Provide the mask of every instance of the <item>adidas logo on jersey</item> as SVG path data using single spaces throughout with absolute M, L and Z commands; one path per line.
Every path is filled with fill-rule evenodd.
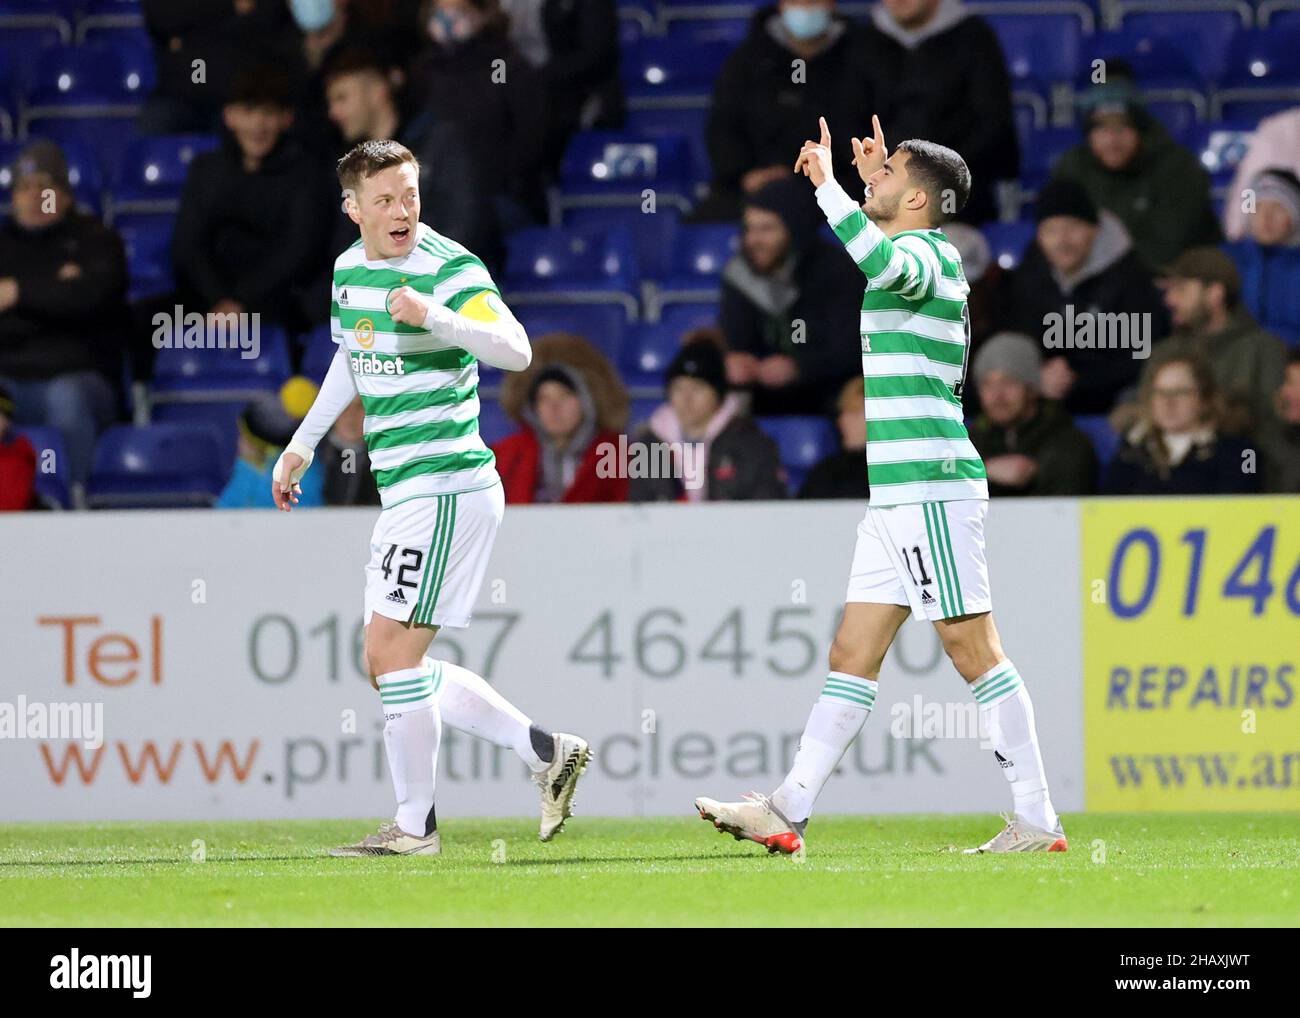
M 407 604 L 407 600 L 401 588 L 397 588 L 387 595 L 386 600 L 403 605 Z
M 374 354 L 356 353 L 351 356 L 350 361 L 354 374 L 367 375 L 405 375 L 404 358 L 400 356 L 385 360 Z

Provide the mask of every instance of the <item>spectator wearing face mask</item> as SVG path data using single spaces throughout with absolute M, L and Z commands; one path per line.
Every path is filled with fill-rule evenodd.
M 663 462 L 665 452 L 673 468 L 632 478 L 630 496 L 632 502 L 667 501 L 695 502 L 786 498 L 785 477 L 776 445 L 744 411 L 740 397 L 727 391 L 721 339 L 714 330 L 702 330 L 689 334 L 666 372 L 667 402 L 658 407 L 632 441 L 646 450 L 643 454 L 648 462 Z
M 612 365 L 588 340 L 578 335 L 556 333 L 540 337 L 533 345 L 533 360 L 528 370 L 508 375 L 501 396 L 502 405 L 522 429 L 492 446 L 508 504 L 625 502 L 629 496 L 627 472 L 614 468 L 620 433 L 626 424 L 629 404 L 627 393 Z
M 848 133 L 869 130 L 872 100 L 867 78 L 870 56 L 864 48 L 862 28 L 835 10 L 834 0 L 782 0 L 754 11 L 746 37 L 725 61 L 714 86 L 706 134 L 713 175 L 709 196 L 696 211 L 697 218 L 734 219 L 740 214 L 743 200 L 773 181 L 788 178 L 794 156 L 807 138 L 817 137 L 819 115 L 845 128 L 835 135 L 835 164 L 845 189 L 860 193 L 861 185 L 852 166 Z M 792 62 L 798 61 L 799 75 L 792 72 Z
M 1095 491 L 1098 464 L 1091 444 L 1058 403 L 1043 400 L 1040 393 L 1041 357 L 1038 345 L 1027 335 L 1005 332 L 989 337 L 974 358 L 973 372 L 983 410 L 970 430 L 970 438 L 984 462 L 991 496 L 1032 495 L 1085 495 Z
M 1055 177 L 1080 183 L 1098 208 L 1114 213 L 1124 225 L 1135 248 L 1149 270 L 1164 266 L 1190 247 L 1219 243 L 1221 236 L 1212 203 L 1209 179 L 1194 153 L 1176 143 L 1143 106 L 1135 85 L 1122 75 L 1108 84 L 1096 86 L 1084 97 L 1085 141 L 1064 153 L 1054 168 Z
M 836 423 L 842 448 L 818 462 L 809 472 L 798 493 L 800 499 L 853 499 L 865 502 L 870 497 L 865 454 L 867 434 L 864 399 L 864 387 L 861 379 L 851 379 L 844 384 L 837 403 Z
M 96 435 L 116 417 L 117 383 L 121 376 L 127 271 L 123 244 L 116 233 L 76 206 L 63 153 L 54 142 L 38 139 L 21 152 L 14 166 L 13 216 L 0 224 L 0 382 L 11 396 L 16 423 L 55 427 L 61 431 L 68 445 L 68 475 L 77 495 L 89 477 Z
M 1115 457 L 1103 472 L 1101 493 L 1119 495 L 1175 495 L 1250 493 L 1259 490 L 1259 472 L 1247 469 L 1246 443 L 1220 434 L 1217 389 L 1210 367 L 1197 357 L 1178 357 L 1164 361 L 1152 374 L 1141 390 L 1139 419 L 1128 432 Z

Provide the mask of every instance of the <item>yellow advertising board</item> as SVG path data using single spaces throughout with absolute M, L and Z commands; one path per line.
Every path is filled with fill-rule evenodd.
M 1082 503 L 1086 807 L 1096 810 L 1247 810 L 1300 808 L 1300 674 L 1300 498 L 1231 498 L 1093 499 Z

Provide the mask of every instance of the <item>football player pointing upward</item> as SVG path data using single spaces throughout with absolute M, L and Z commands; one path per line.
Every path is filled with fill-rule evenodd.
M 360 227 L 360 238 L 335 260 L 330 326 L 338 347 L 317 399 L 276 466 L 272 493 L 280 510 L 291 510 L 316 445 L 359 392 L 363 405 L 365 439 L 383 507 L 371 538 L 365 589 L 365 656 L 372 683 L 380 694 L 385 719 L 384 741 L 398 804 L 395 820 L 356 844 L 333 850 L 334 855 L 436 854 L 441 850 L 434 808 L 436 760 L 442 722 L 515 750 L 535 775 L 542 797 L 541 839 L 550 840 L 570 814 L 576 783 L 590 756 L 585 740 L 541 730 L 475 673 L 424 656 L 440 627 L 467 627 L 503 513 L 504 499 L 493 456 L 478 433 L 477 361 L 518 372 L 532 362 L 528 337 L 503 302 L 483 263 L 463 247 L 419 222 L 418 163 L 410 151 L 394 141 L 370 141 L 354 147 L 337 164 L 347 215 Z
M 867 189 L 862 207 L 839 186 L 832 173 L 829 128 L 822 118 L 820 142 L 806 141 L 794 167 L 816 186 L 816 198 L 832 228 L 867 278 L 860 316 L 870 498 L 858 535 L 842 620 L 829 654 L 829 675 L 804 729 L 791 771 L 771 797 L 751 793 L 742 803 L 696 799 L 699 814 L 727 833 L 757 841 L 773 851 L 797 852 L 816 797 L 873 708 L 882 660 L 909 612 L 933 622 L 950 659 L 971 688 L 998 762 L 1011 785 L 1015 811 L 999 834 L 972 852 L 1066 850 L 1066 838 L 1050 800 L 1030 698 L 1014 665 L 1005 655 L 993 620 L 984 546 L 984 522 L 988 495 L 984 467 L 964 428 L 961 395 L 969 349 L 966 302 L 968 290 L 959 254 L 938 227 L 959 212 L 970 191 L 970 172 L 956 151 L 926 141 L 906 141 L 889 156 L 878 117 L 873 119 L 873 138 L 853 139 L 854 163 Z

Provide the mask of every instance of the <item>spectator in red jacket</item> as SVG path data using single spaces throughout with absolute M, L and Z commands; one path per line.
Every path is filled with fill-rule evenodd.
M 627 502 L 628 482 L 626 471 L 617 469 L 611 477 L 597 466 L 618 443 L 620 433 L 626 424 L 629 404 L 627 393 L 610 362 L 585 339 L 578 335 L 559 333 L 542 337 L 534 343 L 532 364 L 526 371 L 510 375 L 503 386 L 502 404 L 522 428 L 493 447 L 508 504 Z
M 0 511 L 24 510 L 32 507 L 35 500 L 36 453 L 29 440 L 13 430 L 11 422 L 15 407 L 12 399 L 6 390 L 0 387 Z

